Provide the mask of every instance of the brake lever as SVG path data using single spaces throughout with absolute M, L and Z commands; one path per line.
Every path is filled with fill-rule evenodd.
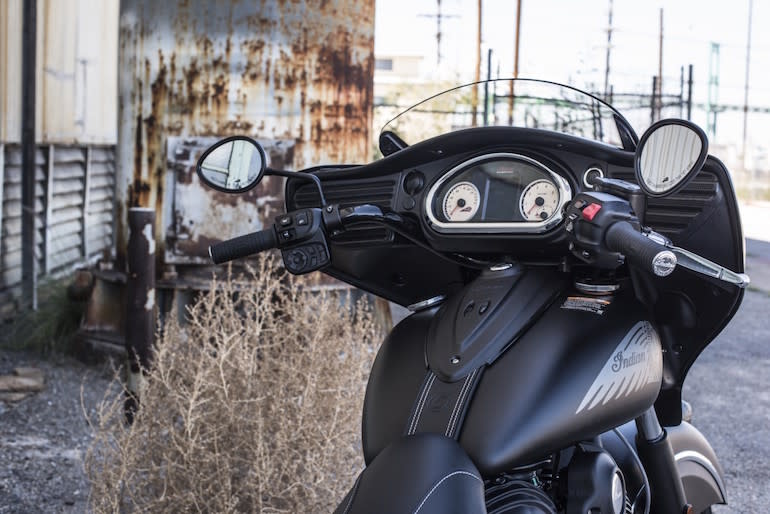
M 737 286 L 742 289 L 747 287 L 750 283 L 750 278 L 747 274 L 734 272 L 705 258 L 687 250 L 671 245 L 667 247 L 677 258 L 678 265 L 699 273 Z
M 734 272 L 716 263 L 685 249 L 674 246 L 672 242 L 667 238 L 658 233 L 651 230 L 647 230 L 642 233 L 650 239 L 664 246 L 672 252 L 677 257 L 677 265 L 698 273 L 732 284 L 742 289 L 747 287 L 750 283 L 750 278 L 747 274 Z

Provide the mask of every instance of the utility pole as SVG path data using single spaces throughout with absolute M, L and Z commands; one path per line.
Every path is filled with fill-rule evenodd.
M 720 60 L 720 43 L 711 42 L 710 47 L 709 77 L 708 84 L 707 122 L 707 130 L 711 138 L 715 138 L 716 132 L 718 105 L 719 76 Z
M 744 92 L 744 105 L 743 109 L 744 113 L 742 145 L 742 157 L 745 169 L 746 155 L 747 129 L 748 107 L 749 84 L 750 64 L 751 38 L 752 20 L 753 0 L 749 0 L 748 23 L 746 53 L 745 79 Z
M 476 62 L 474 82 L 480 82 L 481 64 L 482 25 L 482 0 L 477 0 L 477 30 L 476 53 Z M 472 89 L 472 125 L 473 127 L 477 126 L 478 96 L 478 85 L 475 85 Z
M 522 0 L 517 0 L 516 29 L 515 44 L 513 77 L 518 79 L 519 61 L 520 36 L 521 18 L 521 10 Z M 513 118 L 515 102 L 514 91 L 514 81 L 510 81 L 510 85 L 508 107 L 508 121 L 509 125 L 513 125 Z
M 657 119 L 661 119 L 662 115 L 662 107 L 663 77 L 662 73 L 663 65 L 663 30 L 664 26 L 663 19 L 663 8 L 661 7 L 659 12 L 660 14 L 659 41 L 659 59 L 658 68 L 657 91 L 657 102 L 656 106 L 657 114 Z
M 442 19 L 447 18 L 456 18 L 460 16 L 454 15 L 448 15 L 442 13 L 441 2 L 443 0 L 437 0 L 437 14 L 423 14 L 417 15 L 421 17 L 435 18 L 437 25 L 436 37 L 437 45 L 437 67 L 440 66 L 442 56 L 441 51 L 442 29 Z
M 606 60 L 605 67 L 604 90 L 604 97 L 605 101 L 608 99 L 609 91 L 610 57 L 611 53 L 611 43 L 613 28 L 613 0 L 609 0 L 608 26 L 607 31 L 607 37 Z

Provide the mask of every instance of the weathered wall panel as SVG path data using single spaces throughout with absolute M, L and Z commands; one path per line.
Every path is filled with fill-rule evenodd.
M 117 138 L 117 64 L 119 0 L 37 0 L 37 93 L 36 140 L 41 143 L 73 143 L 114 144 Z M 22 0 L 1 0 L 0 5 L 0 141 L 19 143 L 21 131 L 21 56 Z
M 115 196 L 114 191 L 114 147 L 76 147 L 49 145 L 38 147 L 36 155 L 36 189 L 35 193 L 36 235 L 36 267 L 38 275 L 55 277 L 68 272 L 78 265 L 112 253 Z M 16 308 L 21 294 L 21 154 L 20 145 L 2 145 L 0 203 L 2 214 L 0 218 L 0 320 L 12 314 Z
M 373 68 L 374 0 L 231 0 L 212 2 L 205 0 L 175 0 L 162 3 L 150 0 L 123 0 L 120 15 L 119 86 L 118 197 L 124 200 L 119 215 L 118 252 L 125 251 L 127 206 L 154 207 L 159 228 L 170 226 L 177 221 L 169 219 L 173 197 L 168 190 L 167 141 L 168 137 L 217 136 L 247 134 L 261 140 L 288 140 L 294 143 L 292 159 L 294 169 L 316 164 L 365 161 L 369 155 Z M 165 255 L 164 231 L 158 230 L 159 255 Z M 263 220 L 266 215 L 263 208 L 258 214 Z

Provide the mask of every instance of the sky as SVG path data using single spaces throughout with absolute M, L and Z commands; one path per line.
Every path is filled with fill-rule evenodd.
M 694 65 L 694 103 L 707 103 L 711 42 L 719 43 L 718 102 L 743 106 L 749 0 L 674 0 L 664 1 L 613 0 L 613 28 L 610 64 L 610 80 L 615 92 L 649 92 L 658 69 L 660 12 L 663 7 L 664 25 L 663 75 L 665 93 L 679 93 L 680 66 Z M 522 0 L 519 76 L 552 80 L 599 91 L 603 90 L 607 42 L 609 0 Z M 477 16 L 477 0 L 442 0 L 442 13 L 456 16 L 443 19 L 442 66 L 436 69 L 436 18 L 420 16 L 437 12 L 437 0 L 379 0 L 376 4 L 375 33 L 375 55 L 425 55 L 424 65 L 427 76 L 446 78 L 459 83 L 472 81 L 474 75 Z M 482 0 L 482 54 L 492 47 L 494 75 L 499 64 L 501 77 L 512 76 L 516 15 L 516 0 Z M 770 23 L 770 0 L 754 0 L 753 11 L 749 101 L 750 106 L 770 107 L 770 31 L 765 29 Z M 723 144 L 737 144 L 742 138 L 743 113 L 719 113 L 716 139 Z M 766 135 L 770 129 L 770 114 L 749 116 L 749 144 L 769 146 Z M 706 112 L 694 111 L 693 120 L 706 127 Z

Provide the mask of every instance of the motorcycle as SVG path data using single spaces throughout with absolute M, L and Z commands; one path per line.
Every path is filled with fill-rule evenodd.
M 691 122 L 674 118 L 656 122 L 639 138 L 626 118 L 603 100 L 567 85 L 516 78 L 471 84 L 437 94 L 398 115 L 385 126 L 378 139 L 383 158 L 365 165 L 322 166 L 295 172 L 267 168 L 263 147 L 247 136 L 226 137 L 203 153 L 196 168 L 201 181 L 218 190 L 237 194 L 253 187 L 266 175 L 285 177 L 285 211 L 267 228 L 210 246 L 210 257 L 218 264 L 278 247 L 287 270 L 295 275 L 319 271 L 408 308 L 412 313 L 394 327 L 380 348 L 367 383 L 361 437 L 366 466 L 335 512 L 339 514 L 364 513 L 703 513 L 726 501 L 723 471 L 709 442 L 690 422 L 691 406 L 682 400 L 682 385 L 693 362 L 736 313 L 749 280 L 744 272 L 744 244 L 735 194 L 727 168 L 709 153 L 706 134 Z

